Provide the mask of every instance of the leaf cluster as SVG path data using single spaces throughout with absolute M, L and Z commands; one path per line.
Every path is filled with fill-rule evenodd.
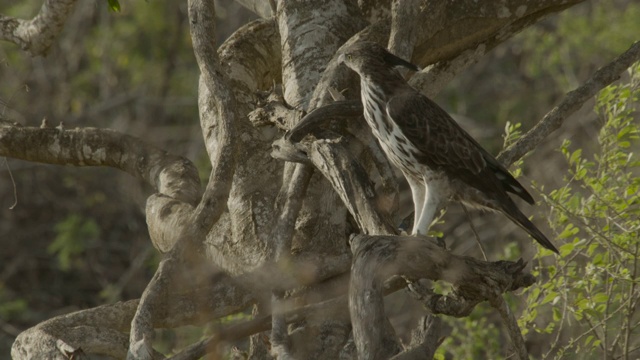
M 640 129 L 637 112 L 640 98 L 640 62 L 629 70 L 629 79 L 623 83 L 607 87 L 599 93 L 595 109 L 603 122 L 597 141 L 599 146 L 597 153 L 587 157 L 581 149 L 573 149 L 570 140 L 564 140 L 561 151 L 569 167 L 565 185 L 550 192 L 544 199 L 553 208 L 548 222 L 564 243 L 560 248 L 561 256 L 551 264 L 548 259 L 540 258 L 537 274 L 546 280 L 527 290 L 527 310 L 519 322 L 525 331 L 543 334 L 549 345 L 543 358 L 565 358 L 575 354 L 591 354 L 580 358 L 625 357 L 636 353 L 640 346 L 638 334 L 640 323 L 637 308 L 640 298 L 638 277 L 640 273 L 638 236 L 640 232 L 640 196 L 638 192 L 640 184 L 640 161 L 636 153 L 640 147 Z M 548 255 L 542 249 L 540 255 Z

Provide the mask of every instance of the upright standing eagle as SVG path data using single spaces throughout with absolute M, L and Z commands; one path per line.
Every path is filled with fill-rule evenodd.
M 534 204 L 533 198 L 507 170 L 452 119 L 450 115 L 428 98 L 407 84 L 396 70 L 399 66 L 419 71 L 416 66 L 390 53 L 378 44 L 371 42 L 359 42 L 344 48 L 339 60 L 359 74 L 361 81 L 361 94 L 365 118 L 389 159 L 401 170 L 410 185 L 415 209 L 413 234 L 425 235 L 440 205 L 445 201 L 453 199 L 478 207 L 501 212 L 525 230 L 544 247 L 558 253 L 557 249 L 545 236 L 517 207 L 507 192 L 517 195 L 530 204 Z

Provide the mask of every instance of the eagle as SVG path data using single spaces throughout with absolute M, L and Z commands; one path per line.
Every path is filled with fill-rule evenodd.
M 518 225 L 544 247 L 557 253 L 557 249 L 541 231 L 521 212 L 508 193 L 514 194 L 533 206 L 534 199 L 503 165 L 455 122 L 449 114 L 434 102 L 409 85 L 398 71 L 402 67 L 419 72 L 419 67 L 394 55 L 375 42 L 361 41 L 342 48 L 338 60 L 357 73 L 360 77 L 361 95 L 365 119 L 389 160 L 400 169 L 410 186 L 415 210 L 412 234 L 425 236 L 436 213 L 443 204 L 450 200 L 456 200 L 472 207 L 501 212 Z

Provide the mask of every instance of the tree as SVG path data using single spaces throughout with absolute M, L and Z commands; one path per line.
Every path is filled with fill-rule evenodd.
M 188 2 L 189 25 L 195 56 L 201 73 L 198 89 L 200 123 L 211 171 L 203 190 L 195 163 L 134 137 L 108 129 L 84 128 L 70 129 L 43 121 L 42 127 L 25 127 L 5 120 L 0 128 L 0 155 L 49 164 L 115 167 L 143 181 L 156 191 L 146 199 L 145 215 L 151 242 L 164 257 L 139 300 L 115 303 L 52 318 L 22 333 L 13 345 L 12 356 L 58 358 L 82 352 L 103 354 L 118 358 L 160 358 L 152 346 L 154 328 L 198 325 L 255 307 L 252 319 L 218 328 L 212 336 L 181 351 L 174 358 L 196 358 L 207 352 L 218 353 L 218 344 L 251 336 L 250 356 L 267 358 L 266 347 L 282 358 L 350 358 L 426 357 L 436 351 L 442 331 L 441 318 L 428 316 L 410 348 L 404 350 L 385 315 L 382 296 L 406 286 L 395 274 L 411 280 L 409 287 L 432 312 L 466 317 L 478 303 L 488 300 L 503 318 L 517 356 L 526 358 L 527 351 L 517 323 L 501 294 L 534 283 L 523 262 L 487 262 L 450 253 L 429 240 L 397 236 L 398 188 L 394 172 L 361 122 L 348 121 L 330 122 L 335 118 L 358 118 L 360 111 L 354 103 L 333 101 L 358 98 L 355 76 L 336 63 L 336 53 L 344 43 L 366 39 L 386 45 L 391 51 L 425 68 L 409 81 L 427 95 L 433 96 L 458 74 L 517 32 L 580 1 L 539 1 L 534 4 L 517 0 L 504 3 L 415 1 L 269 1 L 238 0 L 262 18 L 240 28 L 218 48 L 216 44 L 215 10 L 213 2 L 193 0 Z M 567 96 L 532 129 L 501 153 L 500 160 L 508 166 L 536 147 L 573 112 L 640 58 L 640 43 L 635 43 L 630 49 L 597 72 Z M 75 5 L 75 1 L 45 1 L 40 13 L 30 21 L 2 16 L 2 39 L 13 42 L 32 55 L 42 55 L 51 46 Z M 445 297 L 424 289 L 416 279 L 445 280 L 453 285 L 453 291 Z M 269 345 L 257 334 L 271 329 Z M 91 235 L 92 225 L 79 226 Z

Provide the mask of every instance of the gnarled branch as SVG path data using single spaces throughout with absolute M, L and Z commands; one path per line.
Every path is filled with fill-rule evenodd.
M 32 19 L 28 20 L 18 19 L 2 15 L 0 15 L 0 40 L 6 40 L 15 43 L 32 56 L 45 55 L 55 39 L 61 31 L 77 0 L 45 0 L 38 14 Z
M 109 166 L 126 172 L 135 177 L 143 180 L 159 192 L 185 203 L 195 205 L 202 192 L 196 167 L 187 159 L 170 154 L 137 138 L 109 129 L 86 128 L 66 129 L 62 126 L 56 128 L 42 127 L 23 127 L 2 125 L 0 129 L 0 155 L 29 161 L 52 164 L 82 166 Z
M 217 222 L 226 206 L 234 171 L 234 138 L 235 100 L 227 78 L 221 70 L 217 52 L 213 39 L 215 34 L 215 6 L 212 2 L 200 0 L 189 1 L 190 26 L 194 50 L 201 73 L 199 92 L 199 106 L 202 128 L 208 153 L 213 167 L 209 181 L 201 200 L 189 218 L 188 227 L 183 226 L 177 238 L 177 243 L 161 262 L 154 276 L 145 289 L 131 326 L 130 343 L 127 358 L 146 359 L 152 358 L 151 342 L 154 336 L 152 318 L 156 305 L 164 299 L 164 295 L 180 269 L 183 277 L 187 273 L 195 275 L 191 280 L 203 275 L 198 268 L 198 262 L 204 261 L 204 257 L 198 254 L 211 227 Z M 209 271 L 216 271 L 213 265 Z M 163 213 L 152 213 L 159 216 Z
M 452 284 L 454 290 L 451 295 L 435 297 L 430 305 L 430 310 L 434 313 L 442 313 L 453 316 L 466 316 L 477 302 L 493 299 L 506 291 L 512 291 L 532 285 L 535 279 L 532 275 L 522 272 L 525 264 L 521 261 L 515 263 L 506 261 L 486 262 L 467 257 L 454 255 L 432 242 L 424 238 L 403 236 L 373 236 L 359 235 L 352 240 L 351 245 L 354 256 L 349 293 L 349 304 L 355 342 L 358 350 L 358 359 L 382 359 L 394 355 L 393 348 L 386 346 L 381 331 L 385 318 L 383 304 L 383 281 L 393 275 L 399 275 L 414 279 L 444 280 Z

